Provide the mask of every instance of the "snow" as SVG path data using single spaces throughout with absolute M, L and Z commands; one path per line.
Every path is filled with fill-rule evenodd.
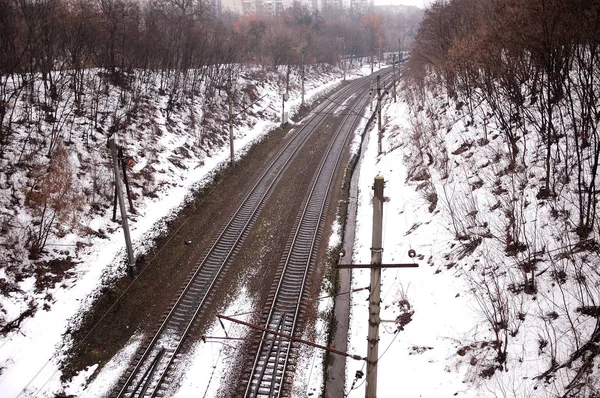
M 190 356 L 180 364 L 180 368 L 185 371 L 185 375 L 178 389 L 170 395 L 174 398 L 182 398 L 194 396 L 204 396 L 209 397 L 218 396 L 219 389 L 225 380 L 229 367 L 243 340 L 232 340 L 227 338 L 244 338 L 246 328 L 238 324 L 227 322 L 225 331 L 217 318 L 213 323 L 208 330 L 205 342 L 199 340 Z M 223 313 L 234 316 L 241 321 L 250 322 L 250 314 L 241 312 L 253 307 L 253 301 L 244 290 L 236 294 L 235 300 L 224 309 Z
M 413 312 L 412 321 L 399 332 L 395 323 L 382 323 L 380 327 L 379 356 L 377 391 L 381 397 L 396 397 L 400 389 L 402 397 L 421 397 L 452 396 L 473 397 L 480 396 L 463 382 L 464 374 L 450 367 L 446 360 L 454 355 L 470 328 L 473 315 L 468 297 L 464 293 L 466 287 L 451 273 L 436 274 L 438 266 L 417 259 L 420 268 L 390 268 L 382 270 L 381 301 L 381 320 L 394 320 L 401 314 L 400 301 L 407 299 Z M 384 206 L 383 249 L 382 264 L 412 263 L 407 250 L 412 249 L 426 258 L 442 254 L 449 238 L 445 230 L 431 221 L 427 202 L 410 186 L 405 184 L 406 168 L 403 164 L 404 151 L 399 150 L 388 152 L 389 143 L 384 142 L 382 157 L 377 155 L 377 130 L 371 128 L 369 141 L 360 169 L 357 227 L 353 264 L 369 264 L 371 256 L 372 210 L 372 188 L 375 176 L 382 175 L 385 180 L 384 196 L 389 199 Z M 368 302 L 369 292 L 365 290 L 352 295 L 349 351 L 362 357 L 367 355 Z M 364 361 L 348 361 L 347 366 L 347 391 L 349 397 L 365 396 L 364 377 L 351 387 L 357 370 L 367 373 Z M 394 115 L 389 123 L 399 125 L 406 130 L 409 113 L 406 103 L 399 102 L 383 109 L 387 115 Z M 352 271 L 352 289 L 362 288 L 370 285 L 370 271 L 366 269 Z M 412 234 L 406 234 L 415 223 L 422 223 Z
M 383 153 L 378 156 L 376 123 L 368 130 L 368 143 L 360 167 L 357 221 L 353 263 L 367 264 L 370 260 L 373 179 L 377 174 L 385 178 L 383 264 L 409 263 L 408 250 L 415 249 L 418 268 L 388 268 L 382 270 L 381 319 L 388 322 L 401 318 L 408 323 L 382 322 L 380 330 L 377 394 L 382 397 L 550 397 L 569 381 L 569 369 L 558 372 L 556 384 L 544 385 L 534 377 L 548 369 L 550 353 L 539 344 L 553 332 L 558 346 L 552 348 L 560 363 L 572 352 L 569 309 L 586 302 L 585 297 L 574 297 L 569 281 L 564 287 L 567 295 L 548 280 L 539 280 L 540 299 L 507 294 L 511 275 L 499 279 L 499 298 L 510 303 L 511 310 L 527 314 L 526 321 L 516 322 L 516 313 L 510 313 L 518 332 L 509 340 L 507 367 L 484 380 L 478 374 L 493 362 L 495 352 L 489 345 L 492 335 L 485 312 L 486 296 L 472 289 L 486 280 L 480 268 L 511 261 L 504 256 L 501 243 L 487 238 L 470 255 L 462 256 L 457 231 L 489 228 L 497 237 L 505 229 L 496 210 L 489 210 L 498 199 L 487 190 L 470 188 L 480 181 L 489 189 L 503 165 L 489 162 L 504 145 L 499 139 L 479 148 L 477 156 L 447 158 L 448 173 L 432 172 L 430 177 L 439 199 L 436 210 L 431 212 L 427 188 L 407 178 L 420 162 L 416 147 L 410 143 L 415 129 L 422 128 L 430 146 L 443 146 L 448 154 L 475 140 L 477 132 L 467 126 L 460 115 L 432 106 L 416 114 L 401 97 L 395 104 L 387 99 L 383 108 L 384 130 Z M 142 336 L 136 336 L 97 374 L 95 364 L 62 386 L 58 365 L 69 342 L 64 336 L 78 315 L 90 305 L 100 282 L 112 279 L 119 270 L 124 253 L 119 230 L 108 233 L 108 239 L 93 239 L 93 245 L 79 251 L 80 264 L 62 286 L 52 290 L 50 307 L 25 320 L 19 329 L 0 342 L 0 389 L 2 397 L 51 397 L 58 392 L 94 398 L 104 396 L 128 364 Z M 145 202 L 131 229 L 137 252 L 146 250 L 138 243 L 157 233 L 163 223 L 184 203 L 189 192 L 211 178 L 211 174 L 228 161 L 229 149 L 225 144 L 183 170 L 171 168 L 161 161 L 166 170 L 164 179 L 175 179 L 176 185 L 162 192 L 156 200 Z M 223 339 L 225 331 L 216 319 L 203 341 L 200 337 L 191 354 L 179 364 L 189 370 L 171 393 L 173 397 L 219 396 L 240 341 Z M 277 125 L 281 91 L 276 85 L 266 81 L 262 93 L 267 97 L 257 104 L 267 117 L 236 128 L 236 157 L 242 156 L 250 145 Z M 295 396 L 319 396 L 323 380 L 323 353 L 316 349 L 303 347 L 294 386 Z M 367 350 L 368 290 L 353 292 L 348 352 L 365 358 Z M 535 234 L 536 228 L 547 227 L 548 209 L 533 206 L 523 213 L 524 224 L 535 241 L 549 244 L 548 250 L 557 250 L 566 244 L 560 226 L 549 226 L 544 234 Z M 346 396 L 359 398 L 365 394 L 365 378 L 354 379 L 357 371 L 366 372 L 365 361 L 348 360 L 346 367 Z M 318 344 L 326 344 L 327 314 L 331 311 L 332 299 L 319 300 L 319 318 L 314 330 Z M 242 291 L 221 312 L 243 319 L 254 302 Z M 28 303 L 16 292 L 0 302 L 9 319 L 21 313 Z M 339 84 L 339 77 L 328 82 L 314 81 L 306 100 Z M 352 272 L 352 288 L 357 289 L 369 286 L 369 269 Z M 577 317 L 575 329 L 582 340 L 594 327 L 593 319 Z M 166 134 L 160 139 L 168 154 L 185 143 Z M 105 230 L 111 225 L 107 218 L 98 216 L 86 222 L 94 231 Z M 225 323 L 228 337 L 243 337 L 246 329 L 231 323 Z M 337 220 L 328 244 L 331 250 L 340 244 L 340 224 Z M 285 107 L 292 113 L 299 107 L 300 96 L 295 91 Z M 534 185 L 524 191 L 508 193 L 534 202 Z M 453 214 L 471 206 L 478 210 L 474 220 Z M 350 148 L 356 154 L 365 123 L 364 119 Z M 33 291 L 34 279 L 30 278 L 20 283 L 22 291 Z M 148 166 L 149 158 L 141 158 L 133 172 L 139 172 Z M 549 323 L 548 314 L 558 310 L 558 323 Z M 68 236 L 58 244 L 74 244 L 76 238 Z M 426 118 L 431 113 L 444 115 L 434 122 Z M 532 181 L 537 181 L 539 170 L 532 168 Z M 155 122 L 165 128 L 165 120 L 159 116 Z M 447 134 L 438 141 L 440 130 Z M 182 120 L 175 129 L 184 129 Z M 0 268 L 0 278 L 7 276 Z
M 77 259 L 80 263 L 74 270 L 74 275 L 65 281 L 63 285 L 47 291 L 52 298 L 46 309 L 37 311 L 34 317 L 25 319 L 17 332 L 10 333 L 0 341 L 0 389 L 2 397 L 50 397 L 63 389 L 59 365 L 70 342 L 65 336 L 80 313 L 90 306 L 101 283 L 123 273 L 124 250 L 122 233 L 118 229 L 108 234 L 108 239 L 93 239 L 90 245 L 80 252 Z M 164 224 L 184 203 L 190 192 L 210 179 L 211 174 L 229 160 L 229 146 L 225 145 L 203 158 L 199 166 L 194 165 L 182 170 L 167 166 L 168 171 L 161 175 L 164 180 L 176 181 L 167 190 L 158 188 L 158 200 L 147 200 L 137 208 L 141 215 L 130 217 L 136 221 L 129 225 L 135 253 L 141 253 L 148 249 L 140 243 L 149 241 L 158 233 Z M 138 342 L 139 337 L 134 337 L 128 348 L 96 377 L 94 382 L 87 387 L 85 381 L 94 371 L 95 366 L 81 372 L 66 388 L 73 396 L 102 397 L 119 376 L 124 364 Z M 234 144 L 237 158 L 243 155 L 251 145 L 277 126 L 279 122 L 277 112 L 273 112 L 273 118 L 261 119 L 254 116 L 244 118 L 246 125 L 236 126 Z M 317 70 L 307 73 L 305 100 L 309 103 L 341 83 L 341 74 L 339 70 L 334 78 L 331 74 Z M 15 293 L 12 298 L 2 298 L 0 303 L 8 319 L 13 319 L 25 310 L 27 302 L 23 296 Z M 255 106 L 264 109 L 280 105 L 278 87 L 267 80 L 263 100 Z M 160 139 L 163 151 L 158 158 L 165 158 L 185 142 L 185 138 L 178 137 L 167 132 Z M 87 226 L 97 231 L 111 225 L 107 215 L 88 219 Z M 19 286 L 31 299 L 36 300 L 33 290 L 35 279 L 31 277 L 21 282 Z M 293 110 L 300 107 L 300 92 L 292 92 L 285 108 Z M 142 170 L 147 166 L 148 158 L 143 156 L 133 172 Z M 166 120 L 161 113 L 157 113 L 155 123 L 164 129 Z M 170 129 L 184 131 L 187 127 L 173 115 L 176 125 Z M 68 246 L 75 243 L 73 234 L 72 240 L 65 240 L 50 243 Z M 135 144 L 126 136 L 119 139 L 135 148 Z M 215 379 L 202 385 L 200 389 L 215 385 Z M 169 163 L 164 161 L 157 163 L 163 168 Z M 24 211 L 21 215 L 25 220 L 29 217 Z M 204 355 L 204 351 L 197 348 L 198 355 Z M 244 77 L 239 77 L 238 85 L 243 83 Z M 157 187 L 163 186 L 158 179 Z
M 136 335 L 130 340 L 129 344 L 122 348 L 102 369 L 92 380 L 90 378 L 98 365 L 91 366 L 74 377 L 70 384 L 65 390 L 66 393 L 76 396 L 83 396 L 83 391 L 85 391 L 85 396 L 96 397 L 104 396 L 109 388 L 114 386 L 119 377 L 127 368 L 136 351 L 141 343 L 143 335 Z
M 411 321 L 398 331 L 397 324 L 384 322 L 380 328 L 378 386 L 379 396 L 425 397 L 450 396 L 479 397 L 531 397 L 580 396 L 565 394 L 577 372 L 586 367 L 582 358 L 569 365 L 573 352 L 595 336 L 598 319 L 581 314 L 584 305 L 595 306 L 599 297 L 597 273 L 591 264 L 598 258 L 595 250 L 579 253 L 573 247 L 580 239 L 573 233 L 577 211 L 572 185 L 565 184 L 559 197 L 549 202 L 537 199 L 544 167 L 535 150 L 544 144 L 528 136 L 514 172 L 508 171 L 507 148 L 492 122 L 472 123 L 472 119 L 493 113 L 482 103 L 475 111 L 475 116 L 464 113 L 457 104 L 445 97 L 430 93 L 416 106 L 410 109 L 402 96 L 396 104 L 388 98 L 383 108 L 384 132 L 383 153 L 378 156 L 376 125 L 369 132 L 368 147 L 361 163 L 356 238 L 352 262 L 362 264 L 370 262 L 372 215 L 372 186 L 375 175 L 381 175 L 386 180 L 383 237 L 383 264 L 409 262 L 408 249 L 415 249 L 419 268 L 396 269 L 390 268 L 382 270 L 382 320 L 392 320 L 410 313 Z M 365 357 L 367 348 L 368 291 L 353 294 L 349 351 Z M 349 397 L 364 396 L 364 378 L 355 381 L 356 370 L 366 371 L 362 362 L 348 361 L 346 388 Z M 534 261 L 537 287 L 534 293 L 523 292 L 523 266 Z M 594 393 L 599 381 L 597 373 L 590 365 L 588 374 L 581 378 L 581 396 Z M 369 270 L 354 270 L 353 289 L 369 286 Z M 527 243 L 523 252 L 508 253 L 507 232 Z M 506 355 L 506 362 L 499 365 L 496 338 Z M 549 378 L 539 376 L 557 363 L 558 371 Z M 564 218 L 551 212 L 562 208 Z

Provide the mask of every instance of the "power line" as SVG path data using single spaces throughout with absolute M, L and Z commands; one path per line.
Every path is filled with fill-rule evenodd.
M 167 240 L 160 248 L 144 268 L 138 273 L 136 278 L 132 280 L 122 293 L 117 298 L 113 304 L 108 309 L 94 325 L 90 330 L 73 348 L 74 351 L 79 348 L 89 338 L 92 333 L 102 322 L 121 300 L 134 284 L 138 282 L 139 278 L 161 253 L 164 249 L 178 233 L 190 220 L 190 218 L 186 218 L 182 224 L 174 231 Z M 55 353 L 40 369 L 29 381 L 21 391 L 17 397 L 21 396 L 31 384 L 53 359 L 57 357 L 58 353 Z M 49 377 L 40 388 L 36 391 L 36 395 L 43 390 L 43 389 L 54 376 L 60 371 L 56 370 Z M 193 207 L 197 208 L 203 204 L 216 187 L 217 186 L 212 186 L 209 191 L 199 203 Z M 229 170 L 225 170 L 227 175 L 230 171 Z

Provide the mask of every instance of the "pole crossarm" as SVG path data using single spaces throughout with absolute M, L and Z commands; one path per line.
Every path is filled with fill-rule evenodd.
M 289 340 L 308 345 L 317 348 L 323 349 L 330 352 L 347 357 L 357 360 L 367 360 L 367 358 L 337 350 L 333 348 L 325 346 L 306 340 L 284 333 L 272 330 L 256 325 L 246 322 L 227 316 L 220 314 L 215 315 L 221 319 L 229 320 L 229 321 L 240 324 L 265 332 L 278 336 L 289 339 Z
M 417 268 L 420 266 L 416 263 L 401 263 L 399 264 L 338 264 L 336 267 L 339 269 L 352 269 L 373 268 Z

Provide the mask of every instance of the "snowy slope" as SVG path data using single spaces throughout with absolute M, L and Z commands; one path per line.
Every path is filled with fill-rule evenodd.
M 30 183 L 25 169 L 13 168 L 10 174 L 1 173 L 12 182 L 5 181 L 0 196 L 3 214 L 16 221 L 8 234 L 2 234 L 2 243 L 15 240 L 10 252 L 3 251 L 4 261 L 16 265 L 0 269 L 0 280 L 15 287 L 14 291 L 0 298 L 0 308 L 7 323 L 13 321 L 29 307 L 36 308 L 33 317 L 26 317 L 17 329 L 11 331 L 0 340 L 0 389 L 2 397 L 31 396 L 50 396 L 63 389 L 60 379 L 59 363 L 69 343 L 68 332 L 91 303 L 101 286 L 124 274 L 124 250 L 122 233 L 117 223 L 112 222 L 110 166 L 103 133 L 116 120 L 110 117 L 95 134 L 97 142 L 91 145 L 86 144 L 86 120 L 75 118 L 67 152 L 71 167 L 77 171 L 76 188 L 82 194 L 96 182 L 96 176 L 100 173 L 106 186 L 96 200 L 103 205 L 78 215 L 79 227 L 83 226 L 83 232 L 74 231 L 63 235 L 51 234 L 45 253 L 37 260 L 28 258 L 23 235 L 32 217 L 26 208 L 16 210 L 10 206 L 11 190 L 24 202 L 22 193 Z M 167 96 L 161 95 L 157 84 L 150 83 L 144 89 L 148 94 L 138 107 L 139 116 L 133 117 L 125 134 L 119 134 L 118 141 L 137 162 L 129 178 L 140 183 L 131 185 L 138 215 L 131 215 L 131 233 L 136 256 L 148 249 L 140 242 L 150 242 L 184 203 L 191 192 L 210 179 L 212 174 L 228 162 L 229 149 L 226 129 L 217 133 L 209 129 L 222 125 L 227 113 L 226 91 L 206 100 L 200 97 L 187 98 L 181 106 L 167 115 Z M 252 93 L 248 98 L 241 94 L 238 105 L 246 107 L 244 117 L 239 118 L 235 128 L 236 157 L 243 156 L 248 147 L 279 125 L 285 71 L 266 71 L 259 68 L 241 70 L 235 86 L 240 93 Z M 36 266 L 35 262 L 55 257 L 73 261 L 65 279 L 56 284 L 46 283 L 41 289 L 35 274 L 18 278 L 14 269 L 26 270 Z M 306 101 L 311 102 L 340 83 L 343 75 L 341 70 L 325 66 L 318 66 L 307 72 Z M 300 106 L 298 74 L 292 74 L 290 98 L 285 107 L 293 114 Z M 78 395 L 95 368 L 90 368 L 65 389 L 65 393 Z M 107 110 L 118 109 L 119 88 L 115 86 L 106 99 Z M 3 162 L 5 167 L 15 161 L 19 149 L 15 145 Z M 124 350 L 122 356 L 132 355 L 136 342 Z M 103 394 L 108 385 L 96 384 Z M 204 117 L 206 128 L 197 123 Z M 119 375 L 113 370 L 113 379 Z M 40 162 L 48 161 L 42 156 Z
M 591 268 L 598 256 L 572 249 L 576 241 L 554 210 L 568 209 L 571 192 L 566 192 L 557 205 L 536 200 L 540 174 L 538 160 L 524 153 L 528 172 L 506 173 L 505 145 L 494 132 L 494 125 L 484 127 L 472 121 L 445 98 L 428 97 L 427 103 L 411 107 L 404 98 L 394 103 L 388 98 L 383 108 L 384 128 L 383 154 L 377 155 L 377 133 L 374 125 L 361 167 L 354 263 L 370 262 L 372 209 L 371 201 L 373 178 L 380 173 L 385 179 L 383 263 L 409 263 L 408 249 L 416 250 L 419 269 L 385 269 L 382 274 L 382 320 L 400 320 L 380 325 L 378 394 L 383 397 L 552 397 L 561 394 L 584 361 L 580 358 L 558 370 L 555 378 L 537 378 L 554 364 L 566 364 L 574 348 L 583 346 L 596 329 L 595 319 L 576 310 L 597 303 L 597 274 Z M 1 301 L 9 318 L 20 312 L 29 299 L 42 300 L 50 293 L 49 308 L 24 321 L 20 333 L 11 333 L 0 342 L 0 390 L 3 396 L 50 396 L 59 390 L 77 396 L 101 397 L 118 377 L 137 345 L 136 338 L 100 372 L 91 384 L 86 384 L 95 367 L 81 373 L 69 386 L 61 386 L 58 365 L 64 347 L 62 338 L 72 315 L 87 307 L 100 280 L 110 280 L 120 267 L 123 251 L 119 230 L 107 231 L 108 239 L 95 238 L 79 252 L 80 263 L 63 285 L 36 294 L 32 277 L 19 282 L 22 290 Z M 183 170 L 163 160 L 158 165 L 165 170 L 164 181 L 176 182 L 153 200 L 141 205 L 132 231 L 135 241 L 150 233 L 185 200 L 185 195 L 228 158 L 224 140 L 209 153 L 191 158 Z M 216 396 L 227 372 L 227 358 L 232 357 L 237 344 L 210 341 L 198 344 L 185 366 L 190 370 L 173 396 Z M 270 100 L 246 126 L 236 128 L 236 147 L 241 150 L 277 124 L 280 88 L 266 84 L 262 91 Z M 353 293 L 349 352 L 366 357 L 368 291 Z M 322 382 L 322 353 L 308 349 L 295 388 L 297 396 L 319 396 Z M 506 251 L 507 213 L 511 208 L 518 214 L 523 235 L 529 239 L 529 249 L 514 254 Z M 168 130 L 184 130 L 182 118 L 170 129 L 159 111 L 155 119 L 161 132 L 161 147 L 171 151 L 186 144 Z M 355 380 L 356 370 L 366 370 L 362 361 L 347 362 L 346 389 L 349 397 L 364 397 L 364 377 Z M 534 259 L 537 291 L 533 294 L 522 291 L 522 264 Z M 251 298 L 242 295 L 223 312 L 231 314 L 246 312 L 251 306 Z M 369 286 L 368 270 L 353 271 L 353 289 Z M 107 215 L 87 221 L 96 232 L 111 225 Z M 598 371 L 590 371 L 585 381 L 598 387 Z M 244 332 L 230 324 L 229 336 L 242 336 Z M 315 81 L 313 94 L 329 87 Z M 506 352 L 506 362 L 498 362 L 498 352 Z M 329 76 L 332 85 L 339 81 L 340 74 Z M 319 311 L 328 311 L 329 301 L 324 301 Z M 214 323 L 214 336 L 222 333 L 220 326 Z M 582 274 L 591 282 L 580 284 Z M 139 173 L 149 164 L 141 162 Z M 298 101 L 297 91 L 291 102 Z M 593 358 L 590 369 L 597 367 Z M 493 343 L 499 337 L 502 345 Z
M 475 121 L 448 98 L 429 93 L 424 102 L 406 101 L 406 97 L 397 103 L 387 102 L 383 109 L 385 130 L 382 155 L 377 155 L 377 126 L 370 131 L 370 142 L 361 167 L 357 234 L 353 263 L 370 262 L 373 178 L 379 174 L 385 178 L 385 186 L 383 263 L 410 263 L 407 253 L 410 248 L 416 250 L 419 269 L 387 269 L 382 272 L 382 319 L 397 323 L 382 323 L 380 330 L 378 392 L 384 397 L 561 397 L 573 389 L 569 396 L 594 397 L 600 384 L 595 345 L 598 337 L 597 304 L 600 299 L 599 276 L 595 267 L 598 257 L 593 241 L 580 242 L 573 227 L 577 221 L 569 218 L 575 211 L 575 190 L 567 184 L 556 198 L 546 200 L 537 197 L 543 178 L 543 163 L 535 153 L 539 144 L 530 136 L 515 170 L 510 170 L 506 145 L 494 124 Z M 367 348 L 368 291 L 353 295 L 350 346 L 352 352 L 365 357 Z M 357 370 L 366 371 L 363 363 L 347 363 L 347 391 L 350 397 L 364 396 L 364 378 L 354 380 Z M 369 271 L 353 271 L 353 289 L 369 286 Z M 480 107 L 475 110 L 476 120 L 485 120 L 490 110 Z

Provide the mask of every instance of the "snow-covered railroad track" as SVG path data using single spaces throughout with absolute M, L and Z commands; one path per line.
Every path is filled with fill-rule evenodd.
M 294 136 L 261 176 L 232 217 L 189 279 L 181 294 L 161 324 L 152 340 L 140 351 L 126 375 L 120 382 L 112 396 L 117 397 L 151 397 L 164 396 L 172 376 L 172 366 L 195 321 L 211 299 L 212 290 L 229 264 L 231 259 L 245 238 L 248 230 L 255 221 L 264 203 L 270 194 L 277 179 L 302 147 L 317 125 L 323 122 L 331 111 L 338 106 L 335 100 L 323 102 L 316 110 L 306 124 L 296 132 Z M 335 93 L 336 98 L 345 98 L 356 89 L 356 82 Z
M 256 339 L 260 342 L 253 346 L 253 363 L 248 365 L 248 370 L 243 378 L 243 394 L 240 388 L 239 396 L 247 397 L 274 397 L 289 396 L 289 381 L 292 377 L 295 362 L 292 352 L 292 343 L 289 338 L 282 337 L 281 334 L 292 336 L 298 331 L 307 297 L 305 288 L 310 272 L 315 250 L 321 235 L 322 225 L 321 221 L 327 206 L 327 200 L 333 177 L 347 140 L 358 124 L 363 110 L 370 99 L 365 86 L 357 89 L 358 96 L 348 107 L 343 120 L 340 124 L 320 164 L 306 203 L 296 223 L 296 227 L 286 249 L 286 254 L 279 268 L 276 286 L 271 291 L 268 307 L 270 309 L 261 326 L 279 333 L 262 332 Z

